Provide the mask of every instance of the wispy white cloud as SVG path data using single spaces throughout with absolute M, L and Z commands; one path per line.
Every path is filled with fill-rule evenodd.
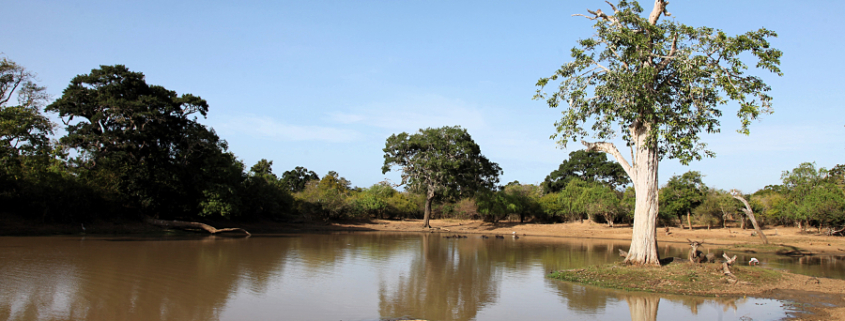
M 335 142 L 347 142 L 359 140 L 363 137 L 359 132 L 352 130 L 323 126 L 294 125 L 283 123 L 267 117 L 247 116 L 239 116 L 227 119 L 220 127 L 221 130 L 229 131 L 281 141 L 312 141 Z
M 397 131 L 413 132 L 422 128 L 460 125 L 465 128 L 479 130 L 486 126 L 484 115 L 478 106 L 473 105 L 459 99 L 452 99 L 437 95 L 418 95 L 407 97 L 401 101 L 379 102 L 353 108 L 352 112 L 337 112 L 329 113 L 329 121 L 345 124 L 354 123 Z

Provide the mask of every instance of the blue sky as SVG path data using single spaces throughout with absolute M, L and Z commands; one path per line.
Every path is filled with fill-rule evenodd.
M 598 8 L 610 10 L 603 1 L 239 1 L 53 1 L 31 0 L 6 3 L 0 26 L 0 53 L 33 71 L 55 99 L 73 78 L 101 65 L 121 64 L 145 74 L 149 83 L 200 96 L 210 103 L 209 117 L 202 121 L 230 143 L 230 149 L 249 167 L 263 157 L 273 161 L 276 174 L 302 165 L 322 176 L 332 169 L 362 188 L 388 178 L 398 182 L 398 173 L 381 174 L 384 140 L 393 133 L 413 132 L 421 128 L 459 125 L 467 129 L 489 159 L 500 164 L 504 171 L 501 182 L 539 183 L 573 151 L 582 147 L 577 143 L 560 150 L 550 138 L 561 111 L 532 100 L 537 79 L 551 75 L 561 64 L 570 60 L 569 51 L 578 39 L 592 36 L 592 21 L 570 15 Z M 845 163 L 845 116 L 841 100 L 845 74 L 842 62 L 845 3 L 836 1 L 814 2 L 811 7 L 800 1 L 672 1 L 668 8 L 675 20 L 689 25 L 719 28 L 732 35 L 765 27 L 780 34 L 771 44 L 785 53 L 782 62 L 783 78 L 757 71 L 771 86 L 775 112 L 752 125 L 750 137 L 737 134 L 736 104 L 723 106 L 721 133 L 703 136 L 717 157 L 682 165 L 668 158 L 660 163 L 660 182 L 691 169 L 703 172 L 705 183 L 722 189 L 738 188 L 747 193 L 780 181 L 781 172 L 809 161 L 828 168 Z

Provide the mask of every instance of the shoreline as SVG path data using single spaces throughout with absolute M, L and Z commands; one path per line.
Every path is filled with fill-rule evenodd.
M 235 222 L 224 220 L 202 221 L 217 228 L 239 227 L 256 234 L 359 231 L 404 232 L 456 234 L 520 235 L 569 238 L 579 238 L 631 241 L 632 228 L 624 224 L 611 228 L 605 225 L 588 221 L 560 223 L 533 223 L 501 222 L 495 224 L 474 220 L 440 219 L 430 221 L 431 228 L 423 228 L 421 219 L 390 220 L 372 219 L 368 220 L 351 220 L 328 222 L 281 222 L 271 221 Z M 800 232 L 797 228 L 779 226 L 762 229 L 769 239 L 769 245 L 763 245 L 758 237 L 750 235 L 753 230 L 730 227 L 709 229 L 697 227 L 692 230 L 675 227 L 659 227 L 657 235 L 658 243 L 686 244 L 688 239 L 702 242 L 711 248 L 723 248 L 746 252 L 786 254 L 777 252 L 787 249 L 795 254 L 804 256 L 821 255 L 836 255 L 845 256 L 845 237 L 835 236 L 824 236 Z M 79 225 L 66 223 L 36 224 L 20 219 L 0 218 L 0 236 L 94 235 L 147 234 L 151 235 L 179 233 L 184 231 L 168 230 L 138 221 L 130 220 L 111 222 L 93 222 Z M 194 232 L 185 231 L 188 235 Z
M 420 219 L 398 220 L 371 219 L 328 222 L 300 222 L 296 223 L 268 221 L 236 222 L 221 220 L 203 222 L 219 228 L 234 227 L 243 228 L 256 236 L 285 233 L 381 232 L 489 235 L 510 235 L 548 237 L 567 239 L 588 239 L 630 242 L 632 229 L 629 225 L 612 227 L 588 221 L 550 224 L 506 222 L 493 224 L 475 220 L 440 219 L 429 221 L 433 228 L 423 228 Z M 748 296 L 798 302 L 801 308 L 811 314 L 799 316 L 803 319 L 845 320 L 845 280 L 814 277 L 786 272 L 779 272 L 782 276 L 763 284 L 720 285 L 705 291 L 658 291 L 663 279 L 655 280 L 653 275 L 640 289 L 635 286 L 618 287 L 597 285 L 598 287 L 661 293 L 701 296 Z M 763 245 L 758 237 L 751 236 L 751 231 L 737 228 L 714 229 L 698 228 L 692 230 L 672 227 L 658 229 L 658 243 L 671 243 L 675 246 L 686 246 L 688 239 L 704 242 L 710 249 L 719 248 L 735 252 L 809 256 L 818 255 L 845 256 L 845 237 L 831 237 L 803 233 L 792 227 L 772 227 L 763 229 L 771 244 Z M 40 236 L 59 235 L 80 236 L 148 235 L 152 236 L 203 235 L 197 232 L 164 229 L 138 221 L 96 222 L 85 224 L 33 224 L 28 221 L 6 217 L 0 220 L 0 236 Z M 716 269 L 706 264 L 686 267 L 690 269 L 699 269 L 698 275 L 717 274 Z M 626 267 L 618 263 L 614 269 L 648 269 L 648 267 Z M 749 271 L 748 267 L 741 266 L 737 274 L 742 282 L 742 271 Z M 589 286 L 597 286 L 584 281 L 572 283 Z M 680 262 L 669 264 L 681 266 L 689 263 Z

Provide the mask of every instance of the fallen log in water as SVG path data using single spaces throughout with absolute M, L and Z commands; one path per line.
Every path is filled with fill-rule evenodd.
M 155 219 L 147 217 L 145 220 L 147 223 L 158 226 L 169 228 L 177 228 L 186 229 L 197 230 L 197 229 L 206 231 L 211 234 L 215 234 L 229 232 L 242 232 L 248 236 L 252 236 L 249 232 L 243 229 L 239 228 L 228 228 L 218 229 L 210 225 L 198 222 L 175 221 Z

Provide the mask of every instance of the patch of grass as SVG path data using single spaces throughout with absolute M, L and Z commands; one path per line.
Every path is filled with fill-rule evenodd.
M 758 267 L 732 266 L 732 272 L 738 277 L 738 282 L 721 274 L 721 265 L 714 263 L 710 264 L 674 263 L 660 267 L 638 266 L 628 266 L 622 263 L 593 266 L 585 268 L 552 272 L 549 277 L 555 279 L 600 287 L 633 291 L 637 291 L 693 295 L 707 295 L 728 294 L 738 292 L 739 288 L 746 288 L 777 281 L 782 276 L 781 272 Z
M 751 249 L 751 253 L 763 252 L 770 253 L 778 253 L 792 251 L 800 251 L 802 250 L 793 246 L 789 246 L 780 244 L 763 244 L 747 243 L 745 244 L 736 244 L 728 246 L 727 249 L 744 250 L 747 254 Z

